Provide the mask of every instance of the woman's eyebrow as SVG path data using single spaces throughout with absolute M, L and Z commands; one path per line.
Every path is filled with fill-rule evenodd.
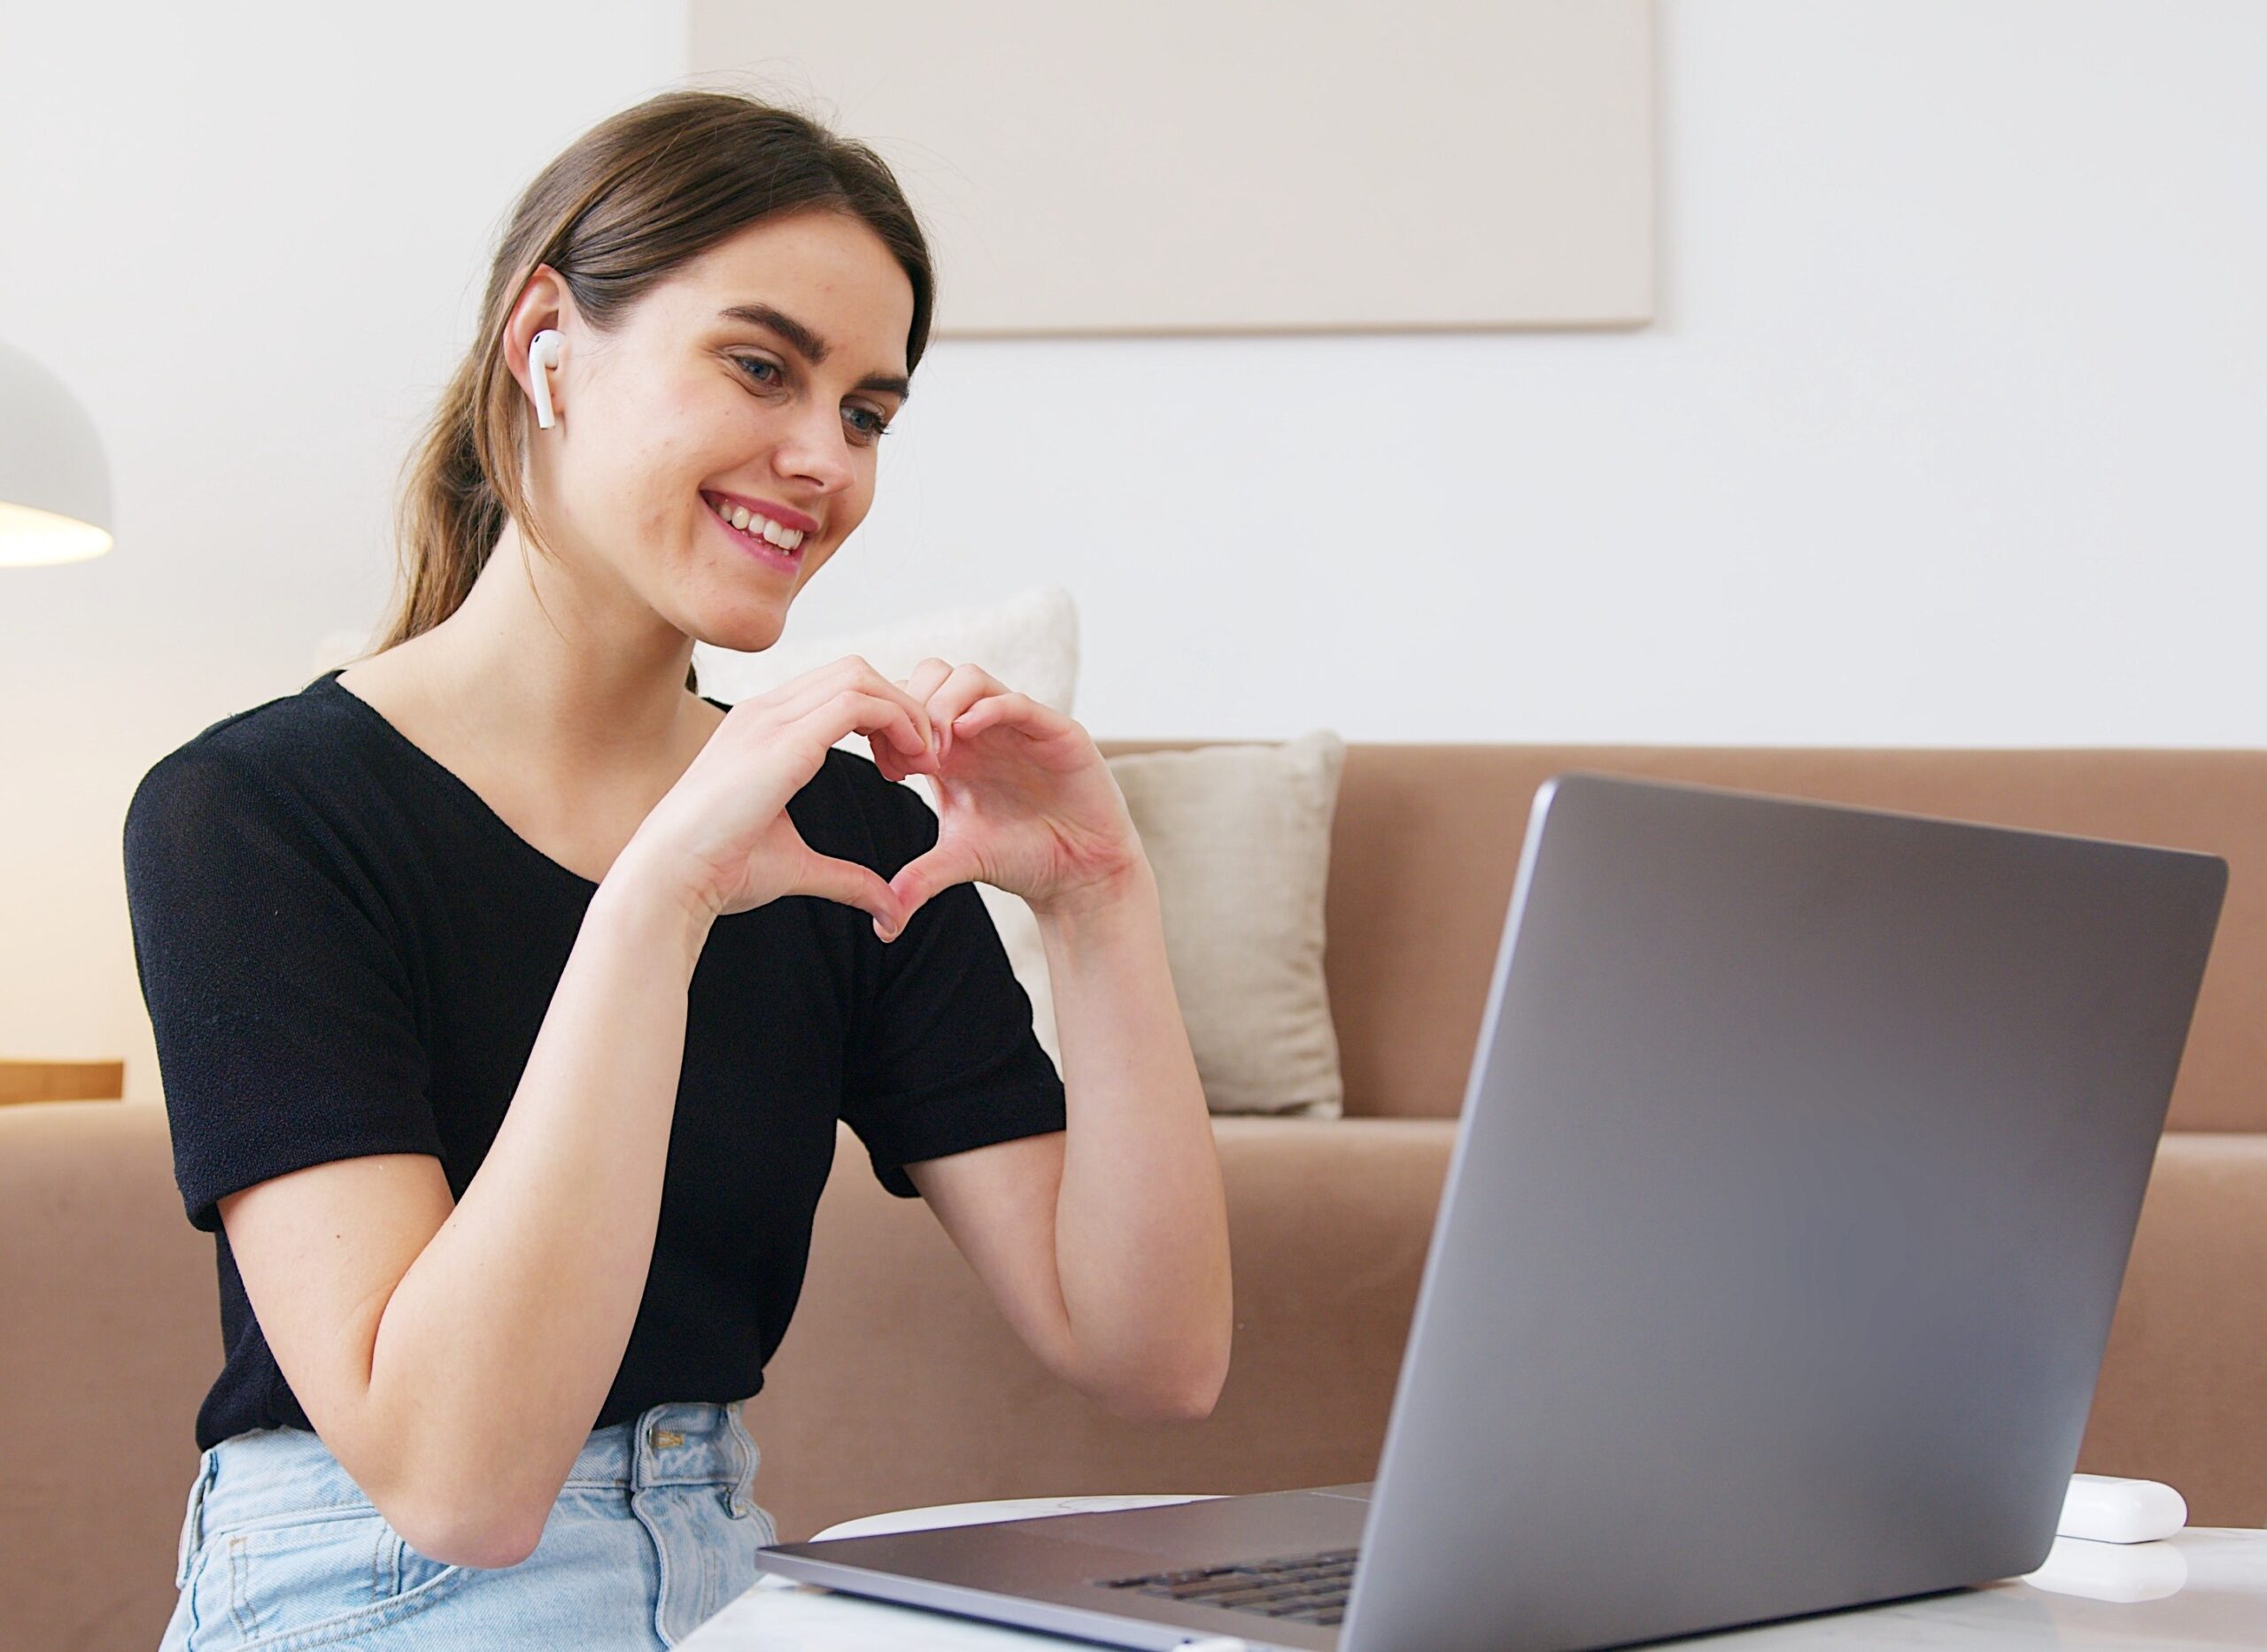
M 832 351 L 829 344 L 800 321 L 770 305 L 757 303 L 731 306 L 720 313 L 720 318 L 762 327 L 781 336 L 795 351 L 812 366 L 822 365 Z M 853 388 L 892 392 L 902 398 L 909 398 L 909 381 L 903 375 L 868 374 Z

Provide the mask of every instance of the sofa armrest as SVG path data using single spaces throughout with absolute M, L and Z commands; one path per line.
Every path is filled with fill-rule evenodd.
M 213 1239 L 188 1225 L 174 1184 L 165 1113 L 156 1101 L 50 1101 L 0 1108 L 0 1412 L 8 1418 L 0 1507 L 0 1644 L 55 1649 L 155 1645 L 174 1605 L 174 1550 L 198 1457 L 193 1425 L 199 1403 L 221 1366 Z
M 788 1540 L 854 1516 L 928 1504 L 1053 1494 L 1256 1492 L 1367 1479 L 1373 1475 L 1455 1132 L 1454 1120 L 1217 1118 L 1213 1123 L 1229 1208 L 1236 1331 L 1230 1374 L 1215 1411 L 1201 1423 L 1140 1424 L 1118 1419 L 1045 1370 L 1015 1335 L 924 1204 L 891 1198 L 874 1182 L 854 1137 L 839 1134 L 837 1164 L 817 1212 L 811 1262 L 797 1315 L 746 1417 L 763 1457 L 754 1494 Z

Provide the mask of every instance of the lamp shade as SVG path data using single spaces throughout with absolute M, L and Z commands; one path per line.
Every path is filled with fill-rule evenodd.
M 99 555 L 112 548 L 111 498 L 106 460 L 96 427 L 85 410 L 59 379 L 27 354 L 0 341 L 0 566 L 72 561 Z

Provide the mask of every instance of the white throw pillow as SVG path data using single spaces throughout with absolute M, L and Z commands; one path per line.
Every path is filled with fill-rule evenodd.
M 694 658 L 700 692 L 730 704 L 760 694 L 846 655 L 862 656 L 886 679 L 904 679 L 925 657 L 977 665 L 1010 687 L 1067 716 L 1072 715 L 1079 657 L 1077 614 L 1072 596 L 1059 586 L 1023 591 L 994 604 L 957 607 L 857 630 L 809 637 L 785 637 L 770 650 L 747 654 L 696 645 Z M 1034 1033 L 1059 1071 L 1060 1055 L 1050 991 L 1036 918 L 1021 897 L 979 881 L 976 889 L 994 920 L 1015 975 L 1033 1002 Z M 937 799 L 927 776 L 916 775 L 908 783 L 934 812 Z M 861 755 L 871 755 L 867 738 L 854 733 L 837 744 Z
M 1338 733 L 1320 730 L 1280 745 L 1221 745 L 1186 751 L 1126 753 L 1109 760 L 1157 880 L 1170 968 L 1211 1112 L 1342 1115 L 1342 1078 L 1324 974 L 1324 908 L 1332 828 L 1346 746 Z
M 992 604 L 956 607 L 855 630 L 809 637 L 789 633 L 770 649 L 750 654 L 696 645 L 693 657 L 701 693 L 731 704 L 762 693 L 846 655 L 861 655 L 888 680 L 906 679 L 921 660 L 933 656 L 955 664 L 975 663 L 1010 687 L 1067 715 L 1072 715 L 1079 656 L 1077 613 L 1070 593 L 1060 587 L 1043 587 L 1018 593 Z M 840 743 L 847 749 L 864 750 L 863 737 L 852 735 Z

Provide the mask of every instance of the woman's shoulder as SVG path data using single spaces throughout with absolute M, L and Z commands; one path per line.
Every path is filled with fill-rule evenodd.
M 298 691 L 223 717 L 159 760 L 138 784 L 128 815 L 129 837 L 136 821 L 158 815 L 208 814 L 223 805 L 233 814 L 286 814 L 311 796 L 336 791 L 367 770 L 369 743 L 351 694 L 337 686 L 336 673 L 329 673 Z

